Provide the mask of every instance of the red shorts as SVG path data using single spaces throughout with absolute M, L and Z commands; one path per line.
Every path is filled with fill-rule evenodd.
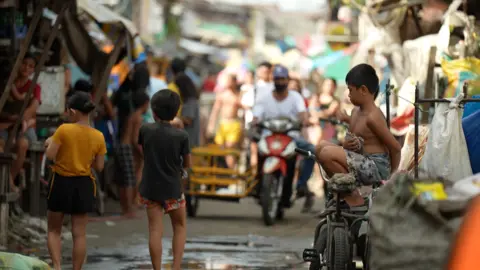
M 169 212 L 178 209 L 183 208 L 186 206 L 186 202 L 183 193 L 180 199 L 170 199 L 163 201 L 154 201 L 145 199 L 141 197 L 140 198 L 140 202 L 148 208 L 150 207 L 159 206 L 163 209 L 164 213 L 168 213 Z

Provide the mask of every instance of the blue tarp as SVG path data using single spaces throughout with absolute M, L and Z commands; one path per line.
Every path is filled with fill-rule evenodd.
M 476 112 L 480 110 L 480 103 L 474 102 L 470 102 L 465 104 L 463 118 L 465 118 Z M 480 95 L 473 95 L 472 98 L 480 98 Z
M 473 173 L 474 174 L 480 173 L 480 136 L 478 136 L 480 133 L 480 111 L 477 111 L 462 120 L 462 124 L 467 145 L 469 154 L 470 161 Z

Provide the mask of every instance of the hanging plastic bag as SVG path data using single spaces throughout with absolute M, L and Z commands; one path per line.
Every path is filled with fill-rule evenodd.
M 439 177 L 450 180 L 454 182 L 472 175 L 472 170 L 470 163 L 466 141 L 463 131 L 461 119 L 463 112 L 459 105 L 464 95 L 460 94 L 457 98 L 450 103 L 442 103 L 438 105 L 432 121 L 427 144 L 423 159 L 418 167 L 430 177 Z
M 462 123 L 463 125 L 464 135 L 466 140 L 472 172 L 475 174 L 480 173 L 480 135 L 479 137 L 480 131 L 480 111 L 478 111 L 463 119 Z
M 463 86 L 466 81 L 467 84 L 467 90 L 468 96 L 471 96 L 480 94 L 480 59 L 472 57 L 467 57 L 467 58 L 448 61 L 446 60 L 442 60 L 441 65 L 443 73 L 445 74 L 448 80 L 448 86 L 444 94 L 444 98 L 450 98 L 458 96 L 463 90 Z

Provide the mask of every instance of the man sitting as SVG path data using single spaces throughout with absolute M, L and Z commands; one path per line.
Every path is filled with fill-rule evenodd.
M 11 132 L 11 129 L 19 117 L 20 110 L 27 97 L 26 96 L 32 82 L 29 78 L 33 74 L 36 64 L 35 56 L 27 54 L 24 58 L 22 64 L 12 87 L 9 100 L 6 103 L 0 118 L 0 151 L 5 151 L 5 145 Z M 21 126 L 18 131 L 14 146 L 16 157 L 12 164 L 10 174 L 10 186 L 12 191 L 18 192 L 19 190 L 14 181 L 23 168 L 23 164 L 30 144 L 37 140 L 35 126 L 36 112 L 41 102 L 41 88 L 37 83 L 34 87 L 32 96 L 28 99 L 28 106 L 24 113 Z
M 317 146 L 316 154 L 323 168 L 330 177 L 338 173 L 344 174 L 352 173 L 355 177 L 362 185 L 370 185 L 376 182 L 388 179 L 391 173 L 397 170 L 399 164 L 401 147 L 395 137 L 391 134 L 384 116 L 380 109 L 376 106 L 374 102 L 379 90 L 379 80 L 374 69 L 370 65 L 364 64 L 360 64 L 350 70 L 346 77 L 346 81 L 349 91 L 349 97 L 352 103 L 355 107 L 350 118 L 344 118 L 350 123 L 349 132 L 342 147 L 329 142 L 323 141 Z M 364 203 L 358 191 L 356 191 L 350 196 L 344 199 L 350 206 L 357 206 Z

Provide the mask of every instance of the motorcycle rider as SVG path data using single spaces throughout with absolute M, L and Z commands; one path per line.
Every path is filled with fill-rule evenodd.
M 281 65 L 276 65 L 273 70 L 274 86 L 274 90 L 269 94 L 263 95 L 257 102 L 253 108 L 253 123 L 254 125 L 265 119 L 272 119 L 284 117 L 289 118 L 294 121 L 302 123 L 305 127 L 309 123 L 309 119 L 303 97 L 297 92 L 288 90 L 289 77 L 289 73 L 287 68 Z M 297 184 L 297 193 L 303 193 L 306 197 L 303 212 L 310 210 L 313 205 L 313 193 L 308 192 L 307 182 L 312 174 L 314 165 L 314 161 L 310 159 L 305 159 L 303 164 Z M 286 208 L 291 204 L 290 199 L 294 172 L 288 172 L 288 178 L 285 183 L 291 183 L 285 186 L 282 202 Z M 315 147 L 307 141 L 299 134 L 291 134 L 298 148 L 310 151 L 314 151 Z M 251 151 L 252 155 L 251 164 L 253 168 L 260 168 L 258 157 L 258 150 L 255 143 L 252 143 Z

